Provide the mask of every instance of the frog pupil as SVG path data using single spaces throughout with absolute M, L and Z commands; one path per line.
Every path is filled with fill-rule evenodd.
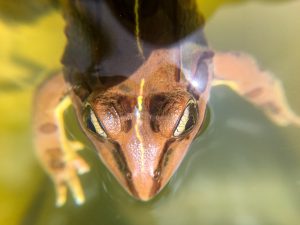
M 99 120 L 91 108 L 91 107 L 88 106 L 86 110 L 87 110 L 85 115 L 86 127 L 92 132 L 101 136 L 102 137 L 106 138 L 107 136 L 104 130 L 101 125 Z
M 97 133 L 96 129 L 91 120 L 90 116 L 88 116 L 86 122 L 87 128 L 92 131 L 92 132 Z
M 197 105 L 191 100 L 188 104 L 184 111 L 184 112 L 179 121 L 173 135 L 176 137 L 182 136 L 192 129 L 196 123 L 198 115 Z
M 189 118 L 185 126 L 184 132 L 186 132 L 190 130 L 196 123 L 197 110 L 194 104 L 191 104 L 187 107 L 189 107 Z

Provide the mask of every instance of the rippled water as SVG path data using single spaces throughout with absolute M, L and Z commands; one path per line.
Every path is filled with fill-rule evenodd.
M 90 146 L 83 154 L 92 165 L 92 171 L 81 178 L 87 194 L 87 203 L 79 208 L 70 200 L 63 208 L 54 208 L 54 190 L 52 184 L 36 161 L 31 140 L 31 130 L 30 121 L 33 90 L 46 76 L 60 70 L 60 60 L 65 44 L 63 29 L 64 23 L 59 12 L 49 6 L 46 0 L 36 4 L 34 0 L 13 5 L 0 0 L 0 107 L 1 111 L 0 126 L 0 183 L 0 224 L 48 225 L 53 224 L 126 224 L 135 225 L 177 224 L 268 225 L 298 225 L 300 220 L 300 189 L 299 180 L 300 142 L 299 138 L 300 128 L 291 126 L 286 128 L 279 127 L 271 123 L 261 112 L 227 88 L 219 87 L 213 89 L 210 103 L 211 121 L 207 129 L 193 144 L 183 163 L 167 187 L 152 201 L 145 203 L 138 202 L 129 196 L 106 170 Z M 300 1 L 219 1 L 218 3 L 199 0 L 199 4 L 207 17 L 206 32 L 208 42 L 213 49 L 225 51 L 243 51 L 252 54 L 263 68 L 271 70 L 283 83 L 289 101 L 293 109 L 300 114 L 300 102 L 297 97 L 300 85 L 300 13 Z M 85 139 L 77 126 L 73 124 L 75 114 L 69 109 L 69 126 L 83 140 Z

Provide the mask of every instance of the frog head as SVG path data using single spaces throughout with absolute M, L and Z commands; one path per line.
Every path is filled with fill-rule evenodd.
M 102 80 L 101 84 L 93 90 L 83 105 L 82 114 L 83 121 L 82 126 L 85 132 L 96 148 L 100 158 L 125 189 L 133 196 L 141 200 L 146 201 L 152 198 L 165 186 L 180 164 L 192 141 L 200 129 L 204 120 L 211 76 L 208 69 L 199 74 L 199 69 L 203 69 L 203 63 L 207 63 L 204 58 L 198 58 L 201 63 L 195 63 L 194 69 L 189 69 L 189 75 L 182 65 L 179 49 L 161 49 L 152 52 L 144 64 L 126 79 L 114 85 L 109 85 L 112 79 Z

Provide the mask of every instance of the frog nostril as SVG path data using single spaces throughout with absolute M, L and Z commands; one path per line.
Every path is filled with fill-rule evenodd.
M 126 174 L 126 178 L 129 180 L 132 180 L 132 173 L 131 172 L 127 172 Z
M 158 170 L 155 170 L 153 178 L 155 179 L 153 180 L 158 180 L 160 178 L 161 174 L 161 170 L 160 169 L 156 169 Z

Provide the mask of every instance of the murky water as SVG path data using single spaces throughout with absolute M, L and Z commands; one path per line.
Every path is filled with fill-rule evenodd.
M 89 145 L 83 155 L 91 163 L 92 171 L 81 177 L 87 196 L 87 202 L 82 206 L 76 206 L 68 195 L 69 200 L 64 207 L 56 209 L 53 185 L 40 167 L 34 155 L 31 134 L 31 108 L 34 89 L 44 78 L 60 70 L 60 59 L 66 42 L 63 33 L 64 23 L 59 11 L 52 9 L 47 1 L 36 2 L 32 0 L 18 5 L 0 1 L 0 105 L 1 112 L 0 123 L 0 183 L 0 224 L 48 225 L 55 224 L 116 224 L 120 225 L 149 224 L 176 224 L 268 225 L 298 225 L 300 220 L 300 187 L 299 183 L 300 173 L 300 143 L 299 138 L 300 128 L 291 126 L 284 128 L 276 126 L 254 107 L 227 88 L 219 87 L 213 89 L 210 101 L 211 121 L 206 131 L 195 141 L 179 169 L 168 185 L 155 199 L 146 203 L 138 202 L 128 195 L 107 171 Z M 205 31 L 209 44 L 213 49 L 221 51 L 239 51 L 248 52 L 256 58 L 261 67 L 272 71 L 282 82 L 286 90 L 287 97 L 293 109 L 300 114 L 300 103 L 297 97 L 300 83 L 300 13 L 300 1 L 209 1 L 199 0 L 199 5 L 207 18 Z M 73 130 L 80 140 L 85 140 L 77 125 L 71 122 L 75 120 L 73 110 L 68 110 L 69 129 Z

